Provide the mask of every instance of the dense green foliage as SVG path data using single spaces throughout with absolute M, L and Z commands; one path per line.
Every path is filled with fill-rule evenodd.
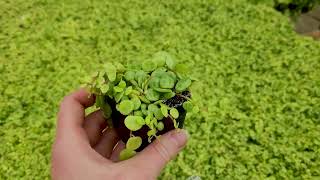
M 133 156 L 138 148 L 142 145 L 142 141 L 151 143 L 154 139 L 164 133 L 163 130 L 168 133 L 170 125 L 164 126 L 166 118 L 174 128 L 182 128 L 184 123 L 180 121 L 186 118 L 182 115 L 179 121 L 179 112 L 176 108 L 180 105 L 184 107 L 185 112 L 196 113 L 200 109 L 193 104 L 190 96 L 183 93 L 190 93 L 190 88 L 192 84 L 192 80 L 189 67 L 185 64 L 179 63 L 168 53 L 164 51 L 160 51 L 142 62 L 137 61 L 132 64 L 128 64 L 124 65 L 118 62 L 107 62 L 102 69 L 85 78 L 83 85 L 91 94 L 95 96 L 96 100 L 95 104 L 97 108 L 102 110 L 105 119 L 113 118 L 108 125 L 111 127 L 115 127 L 118 134 L 125 133 L 118 130 L 122 120 L 119 116 L 115 115 L 117 112 L 124 116 L 124 126 L 128 131 L 128 137 L 124 136 L 119 136 L 125 144 L 126 142 L 126 148 L 120 152 L 120 160 L 125 160 Z M 174 104 L 171 102 L 176 98 L 184 100 Z M 147 130 L 143 130 L 145 127 Z
M 59 102 L 64 95 L 78 87 L 85 74 L 97 71 L 106 61 L 129 62 L 139 61 L 160 50 L 165 50 L 193 67 L 190 73 L 201 80 L 193 88 L 192 93 L 201 110 L 198 116 L 188 117 L 185 126 L 191 134 L 191 138 L 186 148 L 176 159 L 167 166 L 162 175 L 163 179 L 184 179 L 192 175 L 198 175 L 204 179 L 218 178 L 223 179 L 275 179 L 320 177 L 320 44 L 308 38 L 300 37 L 294 33 L 288 19 L 269 7 L 261 5 L 256 6 L 243 0 L 199 0 L 158 1 L 154 0 L 110 0 L 106 1 L 94 0 L 73 1 L 57 0 L 1 0 L 0 5 L 0 93 L 0 179 L 49 179 L 50 147 L 54 136 L 55 120 Z

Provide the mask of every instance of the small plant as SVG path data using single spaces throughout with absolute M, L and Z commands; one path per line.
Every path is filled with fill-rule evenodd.
M 96 106 L 103 110 L 105 118 L 108 120 L 109 125 L 114 127 L 123 141 L 126 142 L 126 147 L 120 154 L 120 159 L 125 160 L 135 155 L 137 151 L 141 150 L 154 140 L 158 136 L 166 132 L 175 128 L 182 128 L 186 113 L 192 111 L 197 111 L 197 108 L 192 101 L 189 88 L 194 80 L 188 76 L 189 71 L 188 66 L 184 64 L 177 64 L 171 56 L 165 52 L 158 52 L 149 60 L 144 61 L 142 64 L 124 66 L 119 63 L 107 63 L 102 70 L 96 73 L 88 79 L 86 85 L 92 94 L 96 95 Z

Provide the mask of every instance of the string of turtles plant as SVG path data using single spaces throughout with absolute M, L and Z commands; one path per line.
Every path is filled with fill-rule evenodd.
M 120 154 L 120 160 L 125 160 L 135 155 L 145 140 L 134 133 L 138 131 L 142 131 L 143 126 L 147 127 L 145 132 L 147 136 L 147 142 L 150 143 L 157 136 L 170 130 L 169 126 L 171 122 L 174 128 L 182 128 L 186 112 L 197 112 L 198 108 L 193 103 L 189 89 L 194 79 L 186 74 L 190 72 L 187 65 L 183 64 L 177 64 L 175 60 L 166 52 L 161 51 L 153 55 L 151 59 L 145 61 L 141 64 L 128 65 L 126 67 L 119 63 L 106 63 L 103 69 L 92 76 L 87 80 L 85 84 L 92 94 L 96 95 L 96 106 L 103 111 L 105 117 L 108 121 L 109 126 L 113 126 L 120 123 L 119 112 L 123 118 L 125 127 L 130 131 L 130 136 L 126 142 L 126 148 Z M 122 140 L 127 140 L 121 136 L 121 132 L 118 132 Z

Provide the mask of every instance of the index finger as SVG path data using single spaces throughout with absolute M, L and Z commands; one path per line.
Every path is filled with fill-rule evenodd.
M 58 128 L 62 126 L 73 127 L 82 127 L 84 121 L 85 115 L 85 108 L 86 108 L 93 105 L 95 100 L 94 101 L 94 97 L 89 94 L 86 90 L 82 89 L 79 90 L 69 95 L 64 98 L 60 105 L 60 109 L 58 115 Z

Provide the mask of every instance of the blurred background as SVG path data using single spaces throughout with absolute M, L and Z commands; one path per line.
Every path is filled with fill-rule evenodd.
M 192 67 L 191 74 L 200 80 L 192 87 L 192 93 L 200 108 L 199 114 L 193 114 L 187 118 L 185 128 L 191 133 L 191 138 L 185 150 L 165 168 L 159 179 L 186 179 L 194 175 L 204 179 L 320 179 L 320 52 L 319 31 L 320 18 L 318 0 L 174 0 L 121 0 L 0 0 L 0 172 L 0 179 L 50 179 L 50 149 L 54 138 L 57 110 L 62 97 L 78 88 L 85 76 L 99 70 L 105 62 L 116 61 L 124 64 L 146 60 L 157 51 L 164 50 L 175 56 L 177 60 Z

